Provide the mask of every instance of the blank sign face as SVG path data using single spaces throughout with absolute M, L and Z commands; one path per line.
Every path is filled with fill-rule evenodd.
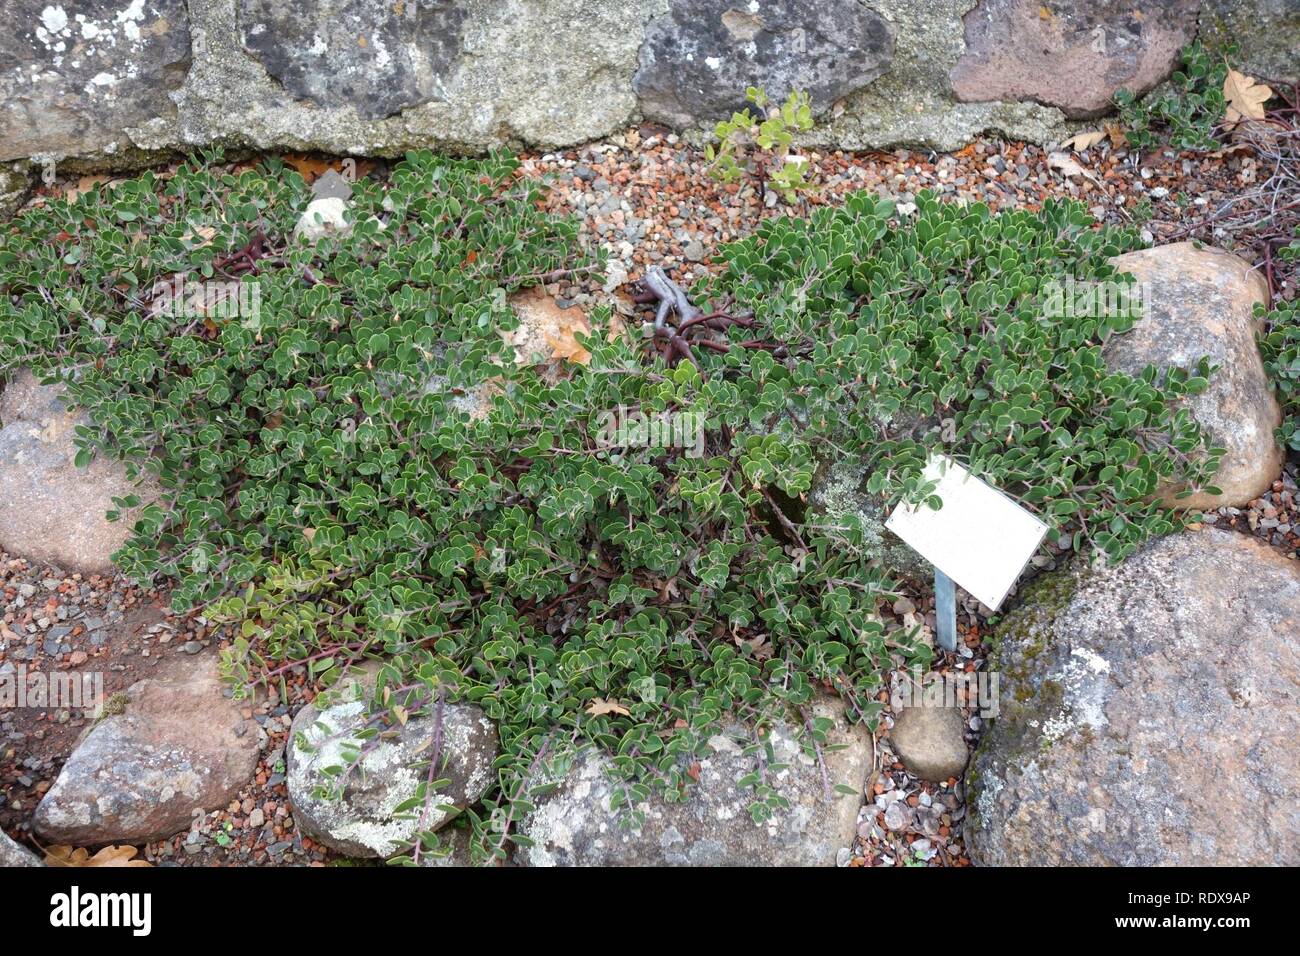
M 1046 524 L 991 486 L 970 475 L 968 471 L 947 457 L 935 456 L 925 470 L 926 479 L 939 481 L 935 494 L 941 498 L 944 506 L 937 511 L 924 504 L 916 507 L 901 503 L 888 518 L 885 526 L 988 608 L 997 609 L 1049 529 Z

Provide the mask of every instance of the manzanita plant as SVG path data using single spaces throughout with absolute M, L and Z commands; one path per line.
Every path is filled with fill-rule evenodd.
M 891 202 L 861 193 L 806 220 L 774 219 L 721 250 L 722 273 L 693 293 L 736 318 L 722 323 L 703 315 L 671 354 L 615 332 L 607 310 L 595 312 L 589 362 L 546 375 L 518 363 L 500 334 L 516 325 L 507 294 L 563 273 L 600 268 L 581 254 L 575 223 L 539 212 L 539 188 L 504 157 L 459 162 L 413 152 L 386 180 L 356 183 L 349 234 L 307 244 L 291 237 L 310 195 L 302 177 L 273 160 L 241 170 L 204 156 L 163 179 L 152 174 L 26 211 L 0 234 L 0 371 L 25 366 L 63 382 L 96 423 L 79 434 L 86 454 L 116 454 L 157 475 L 165 494 L 144 508 L 117 563 L 136 579 L 171 582 L 177 608 L 201 606 L 231 630 L 225 667 L 240 686 L 268 680 L 297 664 L 328 686 L 361 657 L 382 660 L 368 735 L 452 701 L 475 701 L 499 725 L 499 784 L 467 814 L 480 860 L 504 856 L 518 822 L 581 746 L 605 747 L 625 785 L 618 803 L 634 826 L 637 800 L 653 787 L 675 799 L 689 793 L 691 759 L 732 714 L 760 730 L 778 717 L 806 717 L 818 688 L 842 696 L 851 719 L 873 723 L 891 651 L 924 668 L 932 652 L 881 613 L 897 588 L 853 514 L 830 517 L 801 507 L 821 463 L 852 455 L 866 462 L 868 490 L 886 503 L 930 495 L 919 474 L 931 451 L 951 454 L 1044 516 L 1062 540 L 1119 558 L 1181 520 L 1149 500 L 1163 480 L 1204 483 L 1217 459 L 1177 399 L 1205 386 L 1205 372 L 1127 375 L 1107 370 L 1100 345 L 1133 322 L 1132 314 L 1044 318 L 1048 282 L 1115 278 L 1106 258 L 1136 245 L 1133 233 L 1095 226 L 1080 205 L 1048 202 L 1041 211 L 1003 214 L 918 197 L 916 217 L 899 223 Z M 215 318 L 156 308 L 159 289 L 180 274 L 258 284 L 258 315 Z M 702 432 L 694 447 L 610 443 L 601 435 L 606 412 L 620 408 L 688 417 Z M 757 819 L 784 802 L 769 773 L 747 778 Z M 438 796 L 434 769 L 408 810 L 417 820 Z M 468 414 L 463 397 L 489 383 L 487 414 Z M 827 721 L 804 718 L 810 749 L 824 744 Z
M 1276 437 L 1283 446 L 1293 451 L 1300 451 L 1300 300 L 1279 300 L 1268 310 L 1261 306 L 1256 306 L 1256 313 L 1261 318 L 1263 331 L 1259 343 L 1266 367 L 1277 393 L 1283 412 L 1283 420 Z M 1296 230 L 1296 238 L 1277 252 L 1280 259 L 1289 262 L 1300 260 L 1300 230 Z
M 1227 107 L 1222 88 L 1231 62 L 1239 50 L 1235 44 L 1226 44 L 1220 49 L 1210 49 L 1200 40 L 1195 40 L 1180 52 L 1181 66 L 1172 76 L 1167 86 L 1142 98 L 1122 87 L 1115 96 L 1128 144 L 1137 149 L 1153 149 L 1157 143 L 1157 131 L 1167 129 L 1169 143 L 1176 148 L 1187 150 L 1213 150 L 1221 145 L 1215 137 Z

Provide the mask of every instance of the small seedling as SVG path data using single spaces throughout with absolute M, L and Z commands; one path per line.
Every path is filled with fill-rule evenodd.
M 760 89 L 749 87 L 746 96 L 761 113 L 755 117 L 748 108 L 717 124 L 714 130 L 720 145 L 706 147 L 706 157 L 712 164 L 710 174 L 723 182 L 735 182 L 747 175 L 756 176 L 764 197 L 772 193 L 788 204 L 795 202 L 800 194 L 812 188 L 807 179 L 807 159 L 792 151 L 794 135 L 811 129 L 813 125 L 810 97 L 806 92 L 793 91 L 779 107 Z

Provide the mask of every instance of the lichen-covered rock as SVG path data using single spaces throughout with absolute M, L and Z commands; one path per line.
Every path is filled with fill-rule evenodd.
M 225 806 L 251 778 L 258 760 L 260 729 L 254 721 L 242 718 L 242 705 L 225 697 L 215 657 L 176 657 L 159 676 L 138 682 L 129 689 L 123 713 L 103 717 L 77 746 L 35 811 L 34 830 L 50 842 L 80 846 L 121 842 L 134 844 L 168 837 L 189 827 L 195 809 L 210 810 Z
M 869 84 L 888 69 L 894 40 L 888 21 L 858 0 L 753 0 L 669 0 L 669 13 L 650 22 L 634 82 L 645 117 L 683 127 L 723 118 L 746 106 L 745 89 L 759 87 L 779 102 L 794 89 L 810 93 L 815 113 L 824 113 L 835 101 Z
M 149 166 L 168 153 L 216 143 L 259 151 L 306 150 L 395 157 L 415 147 L 459 151 L 505 146 L 568 146 L 615 133 L 639 117 L 703 127 L 743 101 L 745 87 L 754 82 L 781 96 L 794 85 L 811 91 L 821 124 L 803 141 L 853 150 L 914 143 L 952 151 L 985 129 L 1043 144 L 1067 135 L 1063 115 L 1103 111 L 1117 87 L 1145 88 L 1168 72 L 1200 9 L 1201 35 L 1240 43 L 1238 66 L 1264 78 L 1295 79 L 1300 13 L 1296 0 L 1140 0 L 1138 4 L 975 0 L 600 0 L 222 0 L 87 0 L 77 4 L 19 0 L 9 32 L 0 37 L 0 62 L 11 64 L 0 78 L 0 157 L 86 160 L 65 168 Z
M 20 208 L 31 188 L 31 179 L 19 163 L 12 166 L 0 167 L 0 221 L 7 220 Z
M 1034 0 L 982 0 L 964 17 L 966 52 L 951 71 L 952 88 L 960 101 L 1033 101 L 1056 107 L 1072 118 L 1093 117 L 1113 109 L 1113 95 L 1122 87 L 1142 94 L 1169 76 L 1177 63 L 1180 49 L 1195 36 L 1198 0 L 1058 0 L 1046 5 Z
M 923 582 L 932 579 L 934 569 L 918 553 L 884 526 L 888 515 L 880 501 L 865 491 L 864 486 L 869 476 L 862 462 L 845 458 L 826 463 L 819 468 L 807 497 L 808 508 L 807 521 L 834 524 L 852 515 L 863 531 L 865 552 L 890 574 L 905 580 Z
M 972 816 L 968 834 L 973 860 L 989 865 L 1297 865 L 1300 857 L 1300 563 L 1243 534 L 1204 529 L 1151 541 L 1117 567 L 1083 561 L 1041 579 L 998 629 L 999 651 L 990 667 L 1001 674 L 1000 712 L 976 752 L 968 778 Z
M 115 523 L 105 516 L 116 507 L 112 499 L 135 494 L 146 504 L 158 498 L 160 493 L 155 482 L 148 478 L 130 479 L 123 464 L 101 453 L 85 468 L 76 467 L 75 427 L 90 421 L 82 414 L 68 411 L 63 405 L 61 385 L 41 385 L 33 374 L 24 370 L 16 372 L 0 394 L 0 548 L 32 560 L 84 572 L 102 572 L 112 569 L 111 557 L 130 537 L 134 511 L 128 511 Z
M 427 764 L 436 749 L 444 764 L 437 775 L 450 781 L 437 795 L 423 828 L 436 831 L 483 794 L 494 779 L 492 764 L 499 753 L 497 729 L 476 705 L 447 704 L 384 731 L 379 738 L 367 742 L 363 758 L 344 783 L 341 797 L 315 792 L 331 783 L 324 768 L 349 764 L 343 751 L 357 745 L 354 735 L 367 724 L 367 702 L 363 699 L 344 699 L 321 711 L 309 704 L 295 717 L 287 763 L 287 784 L 295 819 L 302 831 L 337 851 L 356 857 L 385 857 L 416 836 L 419 810 L 400 814 L 396 808 L 415 795 L 418 784 L 427 778 Z M 454 811 L 439 808 L 453 805 Z
M 333 235 L 341 237 L 350 233 L 352 226 L 349 216 L 349 208 L 345 200 L 336 196 L 314 198 L 307 206 L 295 227 L 294 236 L 309 242 L 315 242 L 326 236 Z
M 667 802 L 657 793 L 634 807 L 644 813 L 644 823 L 637 831 L 621 827 L 618 814 L 610 812 L 610 801 L 618 784 L 609 776 L 610 758 L 590 751 L 580 756 L 556 792 L 537 800 L 536 809 L 522 823 L 519 832 L 534 843 L 516 851 L 516 862 L 528 866 L 582 865 L 587 866 L 834 866 L 839 849 L 852 844 L 865 776 L 872 757 L 869 733 L 860 725 L 848 726 L 840 704 L 820 699 L 814 713 L 835 719 L 829 742 L 846 746 L 836 751 L 825 747 L 820 757 L 807 751 L 796 727 L 784 723 L 773 728 L 769 738 L 777 763 L 789 765 L 770 774 L 770 782 L 791 804 L 762 823 L 755 823 L 749 812 L 753 792 L 737 787 L 737 780 L 761 768 L 757 756 L 743 754 L 752 736 L 740 726 L 709 741 L 710 752 L 699 759 L 698 779 L 685 802 Z M 840 783 L 852 789 L 848 795 L 835 790 Z
M 466 4 L 452 0 L 403 0 L 393 4 L 359 0 L 317 0 L 307 3 L 278 0 L 238 0 L 243 45 L 287 91 L 299 99 L 322 105 L 350 102 L 361 116 L 372 119 L 390 116 L 407 107 L 446 97 L 447 82 L 463 47 L 461 31 L 466 18 Z
M 954 777 L 959 777 L 965 768 L 969 755 L 964 736 L 965 722 L 960 708 L 943 706 L 910 706 L 902 709 L 895 718 L 889 736 L 892 746 L 910 773 L 924 780 L 942 782 Z
M 643 0 L 414 0 L 374 4 L 351 0 L 190 0 L 205 45 L 177 99 L 183 127 L 191 138 L 234 140 L 262 148 L 313 148 L 335 153 L 396 156 L 413 148 L 476 149 L 521 142 L 566 145 L 605 135 L 629 123 L 637 108 L 631 81 L 646 22 L 660 4 Z M 143 148 L 163 148 L 176 137 L 175 130 L 149 131 L 139 138 Z
M 1231 66 L 1249 75 L 1269 81 L 1300 83 L 1300 0 L 1207 0 L 1202 4 L 1199 37 L 1213 49 L 1231 41 L 1238 49 Z
M 39 859 L 31 852 L 8 837 L 4 832 L 0 830 L 0 868 L 21 867 L 38 867 L 42 865 Z
M 1254 316 L 1254 305 L 1267 302 L 1268 288 L 1263 276 L 1240 258 L 1225 252 L 1187 242 L 1127 253 L 1112 260 L 1114 265 L 1144 284 L 1144 317 L 1127 333 L 1111 338 L 1103 352 L 1109 367 L 1137 375 L 1147 366 L 1190 369 L 1205 355 L 1220 368 L 1211 375 L 1209 389 L 1186 402 L 1194 418 L 1205 429 L 1212 444 L 1227 449 L 1213 482 L 1221 494 L 1199 491 L 1186 498 L 1177 498 L 1180 487 L 1167 487 L 1161 496 L 1170 507 L 1201 509 L 1243 505 L 1266 491 L 1281 469 L 1284 452 L 1273 437 L 1282 417 L 1255 340 L 1261 321 Z
M 480 150 L 508 145 L 566 146 L 617 133 L 640 116 L 676 118 L 707 127 L 718 112 L 743 103 L 744 87 L 754 81 L 779 95 L 794 84 L 811 90 L 819 113 L 836 103 L 807 141 L 854 149 L 915 142 L 952 150 L 987 128 L 1042 143 L 1064 135 L 1061 112 L 1035 102 L 956 102 L 948 74 L 963 54 L 962 19 L 972 0 L 731 0 L 694 4 L 671 0 L 408 0 L 370 4 L 355 0 L 162 0 L 141 6 L 138 0 L 68 4 L 23 0 L 11 37 L 0 44 L 13 66 L 0 80 L 5 106 L 0 108 L 0 154 L 56 162 L 60 171 L 151 166 L 169 153 L 212 144 L 262 151 L 315 150 L 340 154 L 398 156 L 411 149 Z M 43 22 L 48 8 L 51 22 L 61 24 L 54 38 Z
M 176 112 L 168 93 L 181 85 L 190 63 L 189 17 L 185 0 L 84 0 L 66 5 L 47 0 L 13 0 L 5 5 L 6 23 L 0 39 L 0 161 L 46 153 L 60 154 L 101 149 L 108 151 L 127 142 L 126 129 Z

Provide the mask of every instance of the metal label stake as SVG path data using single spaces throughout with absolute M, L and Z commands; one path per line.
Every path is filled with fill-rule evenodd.
M 956 650 L 956 619 L 955 582 L 936 567 L 934 573 L 936 628 L 939 645 L 951 653 Z

